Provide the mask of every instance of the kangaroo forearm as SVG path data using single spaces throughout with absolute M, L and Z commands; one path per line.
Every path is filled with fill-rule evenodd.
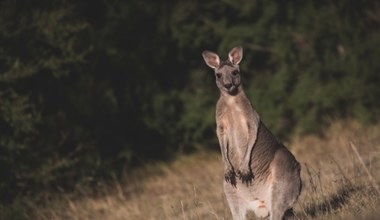
M 242 163 L 241 165 L 246 167 L 249 166 L 251 158 L 252 153 L 256 140 L 256 135 L 254 135 L 249 141 L 244 155 L 243 158 Z
M 250 162 L 253 149 L 255 145 L 257 139 L 258 129 L 258 125 L 260 122 L 259 117 L 256 116 L 255 118 L 255 122 L 253 123 L 249 123 L 247 124 L 249 133 L 249 137 L 248 142 L 245 153 L 243 157 L 243 161 L 244 165 L 248 166 Z
M 222 157 L 224 161 L 225 164 L 228 165 L 232 166 L 229 160 L 228 155 L 228 140 L 226 135 L 222 135 L 219 139 L 219 141 L 221 149 Z

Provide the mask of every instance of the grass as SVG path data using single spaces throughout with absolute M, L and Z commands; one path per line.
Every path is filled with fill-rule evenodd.
M 83 189 L 80 193 L 55 195 L 42 205 L 35 205 L 33 215 L 36 219 L 75 219 L 81 220 L 92 219 L 116 220 L 121 219 L 180 219 L 184 220 L 197 219 L 232 219 L 222 190 L 223 172 L 223 167 L 220 154 L 216 152 L 201 152 L 188 156 L 179 156 L 176 160 L 166 163 L 160 163 L 150 164 L 143 168 L 130 173 L 126 173 L 124 180 L 100 185 L 94 189 Z M 380 178 L 380 125 L 372 126 L 365 128 L 354 122 L 340 122 L 332 124 L 323 138 L 312 136 L 295 137 L 291 142 L 286 144 L 295 155 L 302 165 L 303 190 L 298 201 L 294 206 L 295 215 L 300 219 L 377 219 L 380 214 L 380 201 L 378 185 Z

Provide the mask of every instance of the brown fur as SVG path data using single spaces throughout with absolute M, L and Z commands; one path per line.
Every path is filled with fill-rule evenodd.
M 264 217 L 270 214 L 270 219 L 282 219 L 286 210 L 291 208 L 292 205 L 297 199 L 301 189 L 300 170 L 300 166 L 295 158 L 273 135 L 262 122 L 258 114 L 245 94 L 241 84 L 240 75 L 239 64 L 242 58 L 243 52 L 242 47 L 235 47 L 229 52 L 227 61 L 221 61 L 218 55 L 209 51 L 204 51 L 202 55 L 207 65 L 214 69 L 216 77 L 216 84 L 220 90 L 221 94 L 216 107 L 216 122 L 217 126 L 216 131 L 220 145 L 225 168 L 225 184 L 224 182 L 225 193 L 234 219 L 245 219 L 247 210 L 252 210 L 259 216 Z

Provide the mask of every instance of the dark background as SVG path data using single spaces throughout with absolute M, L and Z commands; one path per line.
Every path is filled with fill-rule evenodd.
M 179 153 L 186 153 L 203 149 L 218 149 L 214 128 L 214 110 L 218 95 L 212 70 L 204 64 L 201 54 L 204 49 L 216 51 L 224 60 L 232 46 L 243 45 L 244 56 L 241 66 L 245 90 L 264 121 L 277 136 L 285 140 L 296 134 L 313 133 L 323 135 L 323 130 L 330 121 L 350 118 L 366 123 L 378 122 L 380 110 L 380 7 L 379 1 L 355 0 L 245 1 L 161 1 L 138 0 L 134 1 L 102 0 L 85 1 L 63 0 L 3 0 L 0 4 L 0 201 L 4 205 L 18 196 L 35 193 L 41 190 L 72 189 L 79 185 L 92 185 L 99 179 L 118 178 L 122 173 L 151 160 L 166 160 Z

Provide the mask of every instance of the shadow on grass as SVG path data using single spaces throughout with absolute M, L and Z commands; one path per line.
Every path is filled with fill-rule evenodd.
M 364 187 L 360 186 L 354 186 L 349 184 L 349 185 L 342 186 L 337 192 L 331 195 L 326 197 L 323 201 L 315 204 L 311 204 L 304 208 L 304 213 L 307 217 L 312 218 L 326 214 L 330 213 L 343 207 L 347 203 L 354 193 L 364 190 Z M 303 219 L 304 216 L 300 217 Z

